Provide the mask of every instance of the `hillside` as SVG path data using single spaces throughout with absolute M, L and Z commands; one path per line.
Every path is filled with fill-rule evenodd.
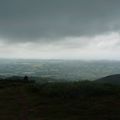
M 101 83 L 108 83 L 118 85 L 119 84 L 120 86 L 120 74 L 114 74 L 116 75 L 112 75 L 101 78 L 97 80 L 96 81 L 96 82 Z
M 0 81 L 0 120 L 119 120 L 120 118 L 120 113 L 119 115 L 120 107 L 120 87 L 118 86 L 103 84 L 97 84 L 93 82 L 86 81 L 82 82 L 64 82 L 58 83 L 52 82 L 54 83 L 37 84 L 33 82 L 26 82 L 22 81 L 20 82 L 8 80 L 9 81 Z

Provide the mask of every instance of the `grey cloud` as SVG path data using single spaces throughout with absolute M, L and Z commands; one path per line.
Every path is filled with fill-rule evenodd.
M 39 39 L 43 42 L 47 42 L 48 38 L 52 41 L 53 40 L 60 40 L 59 38 L 79 36 L 84 36 L 101 34 L 102 33 L 112 31 L 119 31 L 120 27 L 120 22 L 119 24 L 120 16 L 119 12 L 120 10 L 120 0 L 0 0 L 0 37 L 8 39 L 8 42 L 17 42 L 32 41 L 36 41 Z

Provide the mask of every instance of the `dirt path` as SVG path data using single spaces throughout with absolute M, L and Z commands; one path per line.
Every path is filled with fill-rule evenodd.
M 17 98 L 16 98 L 18 102 L 18 103 L 20 106 L 20 111 L 19 115 L 20 113 L 19 120 L 29 120 L 28 116 L 29 116 L 28 112 L 29 114 L 29 108 L 27 94 L 26 96 L 25 89 L 24 91 L 22 87 L 19 87 L 17 92 L 18 94 Z

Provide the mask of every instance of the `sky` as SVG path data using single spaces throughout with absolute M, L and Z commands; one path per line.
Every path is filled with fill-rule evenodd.
M 120 60 L 120 4 L 120 0 L 0 0 L 0 58 L 7 58 L 42 59 L 71 59 L 94 60 L 99 60 L 103 59 L 112 60 Z

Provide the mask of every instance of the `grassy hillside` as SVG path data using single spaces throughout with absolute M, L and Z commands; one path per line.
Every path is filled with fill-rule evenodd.
M 38 84 L 30 82 L 25 82 L 23 81 L 19 82 L 15 81 L 11 81 L 7 80 L 9 81 L 0 81 L 0 120 L 119 120 L 120 118 L 120 113 L 119 115 L 120 107 L 120 87 L 108 84 L 98 84 L 94 82 L 84 81 L 86 82 L 72 82 L 50 83 Z
M 99 79 L 97 80 L 96 81 L 96 82 L 101 83 L 107 83 L 116 85 L 120 85 L 120 74 L 113 74 L 115 75 L 110 75 Z

